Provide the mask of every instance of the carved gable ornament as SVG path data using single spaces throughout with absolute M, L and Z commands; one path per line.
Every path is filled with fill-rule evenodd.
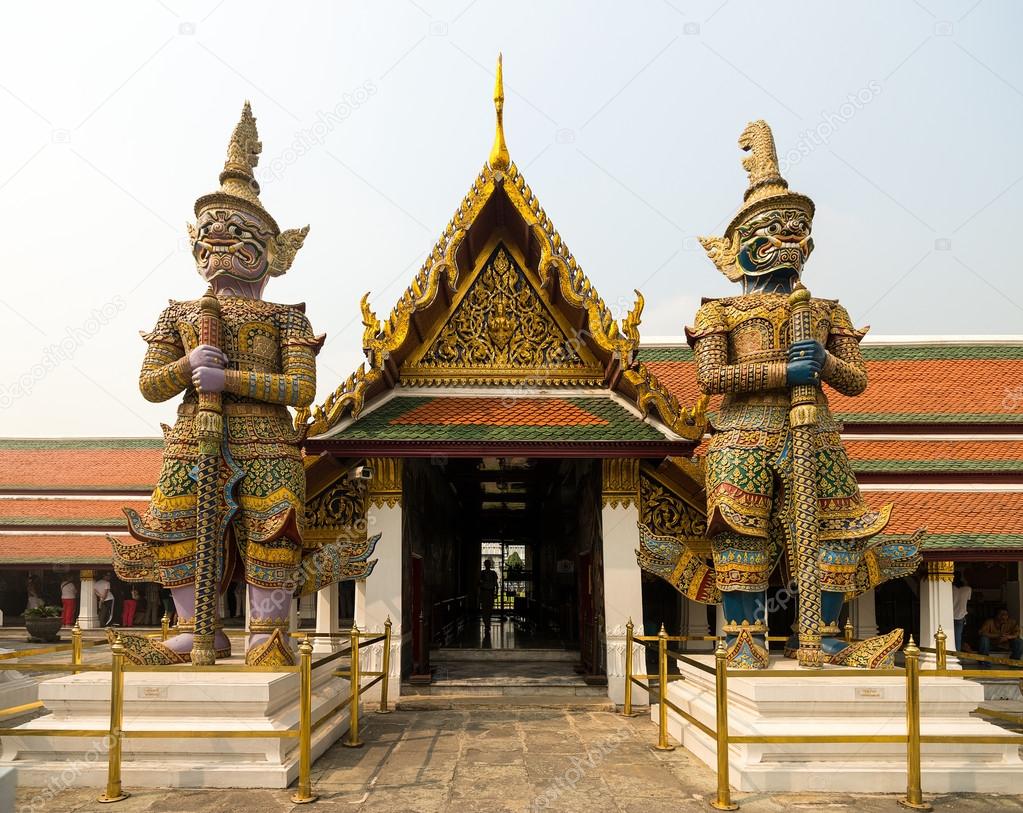
M 401 369 L 401 379 L 407 383 L 424 384 L 468 383 L 517 384 L 521 383 L 598 385 L 604 372 L 586 349 L 582 338 L 560 324 L 509 249 L 499 242 L 455 301 L 446 319 Z

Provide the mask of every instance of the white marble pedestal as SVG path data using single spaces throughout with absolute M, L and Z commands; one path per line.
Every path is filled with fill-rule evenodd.
M 130 792 L 133 787 L 226 788 L 285 788 L 298 777 L 298 739 L 207 737 L 187 736 L 190 731 L 270 731 L 286 729 L 298 723 L 299 674 L 264 673 L 130 673 L 125 674 L 122 775 L 124 788 Z M 0 767 L 16 767 L 19 786 L 44 786 L 55 775 L 73 771 L 77 785 L 105 787 L 107 772 L 106 737 L 3 737 Z M 23 724 L 22 728 L 108 729 L 111 679 L 109 673 L 87 673 L 50 680 L 39 684 L 39 698 L 51 713 Z M 330 674 L 339 665 L 335 661 L 313 672 L 313 718 L 314 722 L 347 695 L 349 682 Z M 347 709 L 312 733 L 312 756 L 314 760 L 349 729 Z M 181 738 L 131 738 L 131 730 L 181 730 Z
M 728 678 L 730 735 L 902 735 L 906 732 L 905 681 L 900 677 L 874 677 L 864 669 L 862 677 L 754 678 Z M 729 761 L 731 786 L 743 791 L 906 792 L 906 745 L 896 743 L 735 744 L 730 747 Z M 924 744 L 922 748 L 922 788 L 925 793 L 963 792 L 1018 793 L 1023 783 L 1023 767 L 1018 746 L 986 744 Z M 969 714 L 985 699 L 981 684 L 957 678 L 920 678 L 922 735 L 1004 735 L 1008 732 Z M 669 683 L 668 696 L 671 701 L 713 729 L 716 725 L 713 675 L 679 662 L 682 680 Z M 716 767 L 715 741 L 669 708 L 668 733 L 712 769 Z M 795 661 L 772 657 L 771 669 L 793 669 Z M 713 669 L 713 656 L 694 656 Z M 651 718 L 657 722 L 657 706 L 651 706 Z
M 18 672 L 5 670 L 0 672 L 0 710 L 36 702 L 37 698 L 37 681 Z M 22 715 L 6 716 L 0 715 L 0 724 L 8 725 Z M 0 649 L 0 654 L 10 652 L 8 649 Z

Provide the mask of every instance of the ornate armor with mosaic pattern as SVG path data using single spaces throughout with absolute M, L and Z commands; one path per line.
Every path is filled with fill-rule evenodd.
M 221 301 L 222 349 L 228 358 L 223 405 L 228 451 L 245 473 L 236 490 L 240 510 L 230 529 L 238 553 L 243 558 L 248 582 L 265 587 L 281 587 L 291 580 L 302 556 L 302 530 L 305 496 L 305 478 L 296 431 L 286 406 L 303 407 L 312 402 L 315 391 L 315 355 L 324 339 L 314 335 L 302 305 L 283 305 L 229 296 Z M 181 363 L 198 344 L 199 305 L 195 302 L 174 302 L 162 313 L 153 331 L 144 335 L 148 348 L 140 377 L 140 387 L 147 400 L 163 401 L 185 392 L 174 427 L 166 429 L 163 468 L 149 508 L 143 514 L 127 511 L 133 537 L 155 546 L 160 580 L 166 587 L 187 584 L 195 578 L 196 482 L 190 474 L 198 451 L 195 424 L 198 395 Z M 220 560 L 230 565 L 230 554 Z

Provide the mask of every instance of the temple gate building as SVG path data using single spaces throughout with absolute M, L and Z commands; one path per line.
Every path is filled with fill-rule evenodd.
M 396 630 L 391 658 L 394 694 L 430 683 L 431 651 L 483 648 L 569 653 L 551 664 L 575 663 L 580 683 L 622 701 L 625 627 L 630 618 L 639 630 L 712 634 L 721 624 L 701 594 L 683 596 L 638 567 L 638 523 L 687 540 L 697 553 L 708 557 L 700 451 L 715 402 L 699 398 L 692 356 L 680 333 L 690 314 L 680 312 L 678 338 L 641 339 L 642 294 L 628 313 L 613 313 L 599 295 L 508 155 L 500 119 L 503 97 L 498 93 L 498 132 L 492 153 L 424 264 L 386 318 L 377 318 L 366 297 L 361 304 L 366 362 L 315 408 L 296 417 L 306 427 L 307 533 L 316 538 L 363 540 L 379 533 L 375 570 L 347 596 L 335 584 L 298 609 L 299 618 L 321 631 L 337 631 L 342 617 L 375 631 L 390 617 Z M 951 577 L 958 565 L 974 585 L 973 619 L 978 622 L 1001 603 L 1020 617 L 1023 550 L 1023 390 L 1002 383 L 1023 381 L 1023 337 L 866 338 L 863 349 L 872 383 L 854 400 L 829 392 L 833 411 L 845 422 L 844 442 L 869 504 L 895 503 L 889 535 L 927 528 L 920 573 L 860 597 L 850 607 L 860 637 L 901 626 L 928 642 L 939 625 L 952 632 Z M 5 615 L 20 616 L 26 575 L 34 572 L 53 596 L 63 573 L 74 571 L 88 595 L 95 572 L 112 568 L 108 533 L 125 535 L 122 506 L 143 510 L 160 468 L 160 439 L 15 440 L 0 441 L 0 575 Z M 479 579 L 488 559 L 499 577 L 492 618 L 481 623 Z M 509 661 L 491 657 L 476 673 L 499 683 Z M 771 616 L 772 631 L 786 632 L 793 611 L 782 605 Z M 96 622 L 89 601 L 79 611 L 84 627 Z

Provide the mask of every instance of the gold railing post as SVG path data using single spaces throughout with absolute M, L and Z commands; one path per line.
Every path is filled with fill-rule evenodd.
M 360 684 L 361 680 L 359 659 L 360 655 L 359 642 L 359 630 L 354 621 L 350 633 L 350 668 L 349 672 L 351 701 L 349 705 L 350 719 L 349 737 L 343 741 L 343 745 L 349 747 L 360 747 L 364 744 L 359 740 L 359 712 Z
M 717 797 L 710 805 L 715 809 L 728 811 L 738 809 L 738 805 L 732 802 L 730 794 L 729 761 L 729 744 L 727 692 L 727 652 L 724 639 L 719 637 L 715 652 L 716 744 L 717 768 Z
M 633 648 L 634 626 L 631 616 L 626 623 L 625 672 L 624 698 L 623 711 L 623 716 L 632 716 L 632 687 L 633 665 Z
M 161 640 L 165 641 L 169 638 L 170 622 L 169 613 L 165 612 L 161 620 Z
M 78 621 L 76 620 L 72 630 L 72 637 L 71 660 L 72 665 L 81 665 L 83 652 L 82 645 L 82 632 Z M 71 674 L 79 674 L 79 670 L 73 670 Z
M 294 803 L 301 804 L 313 802 L 317 797 L 311 793 L 310 773 L 311 769 L 312 685 L 312 659 L 313 647 L 307 636 L 300 643 L 298 648 L 300 661 L 299 769 L 299 773 L 296 791 L 291 798 Z
M 917 810 L 932 810 L 931 804 L 925 803 L 922 796 L 921 777 L 920 708 L 919 683 L 919 663 L 920 651 L 911 636 L 904 650 L 906 681 L 907 747 L 907 792 L 905 798 L 898 801 L 901 806 Z
M 844 627 L 844 638 L 847 643 L 852 643 L 854 636 L 854 628 L 850 618 L 847 617 Z
M 935 634 L 936 666 L 939 671 L 943 671 L 947 669 L 947 635 L 939 624 L 937 631 Z
M 121 782 L 121 760 L 124 682 L 123 673 L 124 647 L 118 635 L 112 646 L 110 718 L 108 738 L 108 775 L 105 793 L 97 799 L 102 803 L 112 803 L 128 798 L 129 794 L 123 792 Z
M 387 714 L 391 712 L 388 706 L 390 655 L 392 628 L 392 622 L 389 615 L 385 622 L 382 663 L 381 698 L 377 713 L 382 714 Z
M 662 751 L 673 751 L 675 747 L 668 742 L 667 729 L 667 665 L 667 633 L 662 622 L 658 635 L 659 700 L 659 731 L 658 742 L 655 748 Z

